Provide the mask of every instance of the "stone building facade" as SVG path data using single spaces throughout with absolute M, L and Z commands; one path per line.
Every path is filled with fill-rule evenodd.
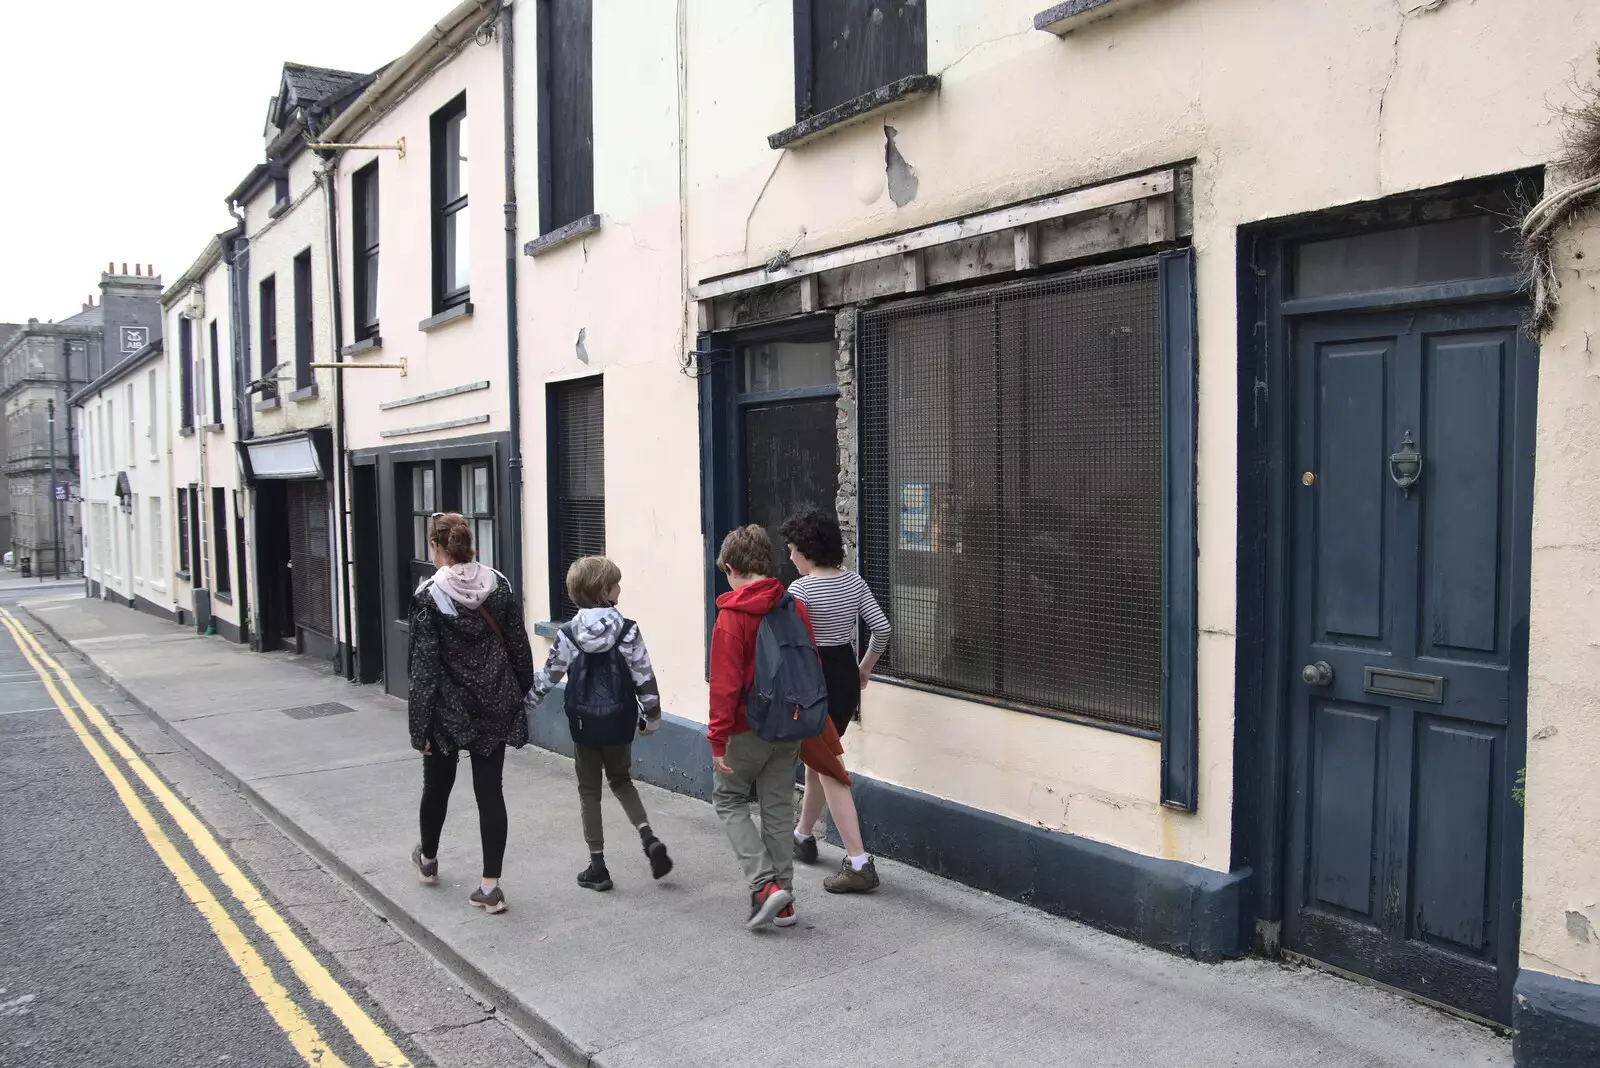
M 77 471 L 80 447 L 90 427 L 79 427 L 67 400 L 80 389 L 161 336 L 159 305 L 160 279 L 143 265 L 111 264 L 101 277 L 99 299 L 86 302 L 79 313 L 59 322 L 29 321 L 0 346 L 0 404 L 4 405 L 5 461 L 11 550 L 17 565 L 38 574 L 80 574 L 82 565 L 82 543 Z M 54 492 L 51 474 L 52 429 L 55 457 Z

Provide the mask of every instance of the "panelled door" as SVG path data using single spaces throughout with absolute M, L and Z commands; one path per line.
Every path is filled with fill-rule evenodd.
M 1519 328 L 1521 310 L 1506 304 L 1304 319 L 1290 329 L 1294 402 L 1291 503 L 1293 579 L 1289 685 L 1289 831 L 1284 945 L 1291 950 L 1475 1015 L 1507 1022 L 1516 967 L 1521 813 L 1511 798 L 1525 721 L 1527 599 L 1536 350 Z

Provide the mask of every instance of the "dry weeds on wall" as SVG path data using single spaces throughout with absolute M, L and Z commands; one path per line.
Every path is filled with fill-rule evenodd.
M 1528 328 L 1536 338 L 1549 329 L 1554 320 L 1558 304 L 1558 285 L 1553 259 L 1553 246 L 1557 232 L 1600 204 L 1600 81 L 1593 85 L 1578 87 L 1576 101 L 1561 110 L 1565 121 L 1561 156 L 1553 162 L 1561 184 L 1525 213 L 1520 226 L 1522 264 L 1533 301 Z M 1600 68 L 1600 50 L 1595 57 Z

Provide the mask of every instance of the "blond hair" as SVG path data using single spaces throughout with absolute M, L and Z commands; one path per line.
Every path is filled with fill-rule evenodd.
M 613 561 L 603 556 L 587 556 L 577 560 L 569 567 L 566 578 L 566 586 L 569 597 L 578 608 L 593 608 L 610 606 L 609 593 L 620 585 L 622 578 L 621 570 Z
M 767 577 L 775 575 L 775 567 L 772 541 L 765 528 L 755 523 L 730 532 L 723 540 L 717 558 L 717 567 L 725 573 L 735 571 L 745 575 Z

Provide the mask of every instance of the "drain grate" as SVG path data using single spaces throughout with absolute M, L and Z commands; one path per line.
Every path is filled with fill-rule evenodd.
M 290 708 L 282 710 L 285 715 L 298 720 L 305 720 L 329 717 L 349 713 L 353 711 L 350 707 L 341 703 L 323 703 L 314 705 Z

